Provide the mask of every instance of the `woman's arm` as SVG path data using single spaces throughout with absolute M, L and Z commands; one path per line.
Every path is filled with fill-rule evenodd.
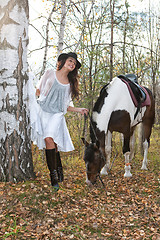
M 89 111 L 88 109 L 84 108 L 80 108 L 69 106 L 67 109 L 67 111 L 76 112 L 83 114 L 82 115 L 86 114 L 87 115 Z
M 45 87 L 46 89 L 45 93 L 46 92 L 48 92 L 48 91 L 49 86 L 48 88 L 49 83 L 47 86 L 49 76 L 50 78 L 54 76 L 50 76 L 52 75 L 50 74 L 54 75 L 53 74 L 51 69 L 48 69 L 43 75 L 38 83 L 36 87 L 36 96 L 37 96 L 39 97 L 42 92 L 44 92 Z
M 40 94 L 40 90 L 38 89 L 36 89 L 36 96 L 38 96 L 39 98 Z

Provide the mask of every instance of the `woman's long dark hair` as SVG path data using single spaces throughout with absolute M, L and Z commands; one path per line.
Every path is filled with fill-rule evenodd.
M 78 76 L 78 70 L 76 66 L 75 69 L 73 71 L 69 72 L 68 77 L 71 88 L 71 93 L 72 99 L 75 98 L 79 99 L 78 98 L 79 96 L 79 91 Z M 66 61 L 66 59 L 63 59 L 57 63 L 57 70 L 61 70 L 64 65 Z

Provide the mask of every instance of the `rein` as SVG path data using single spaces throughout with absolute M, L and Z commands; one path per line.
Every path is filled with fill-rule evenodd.
M 97 137 L 96 133 L 91 120 L 91 116 L 89 112 L 88 114 L 90 121 L 90 125 L 92 129 L 94 136 L 97 142 L 99 141 Z M 86 128 L 87 120 L 87 116 L 88 115 L 84 114 L 84 123 L 83 134 L 85 140 L 86 138 Z M 100 173 L 98 173 L 97 176 L 102 184 L 103 188 L 106 190 L 105 184 L 104 183 L 100 175 Z M 101 156 L 101 157 L 106 164 L 106 159 L 101 149 L 99 149 Z M 114 162 L 118 154 L 119 153 L 117 153 L 114 158 L 111 165 L 110 169 L 108 170 L 108 174 L 110 173 Z M 88 171 L 87 172 L 88 173 L 90 173 L 94 174 L 94 172 Z M 86 140 L 85 142 L 85 149 L 86 147 Z M 107 192 L 106 193 L 107 195 Z
M 89 112 L 88 114 L 90 121 L 90 125 L 92 129 L 94 136 L 97 142 L 99 142 L 98 138 L 97 137 L 96 133 L 91 120 L 91 116 Z M 86 114 L 84 114 L 84 122 L 83 135 L 86 140 L 86 131 L 85 132 L 86 128 L 86 124 L 87 118 Z M 101 149 L 99 149 L 101 156 L 101 157 L 106 164 L 106 159 Z M 85 142 L 85 148 L 86 146 L 86 141 Z
M 83 134 L 85 140 L 86 138 L 86 128 L 87 116 L 85 113 L 84 115 L 84 123 Z M 88 114 L 90 120 L 90 124 L 96 140 L 98 143 L 98 139 L 94 128 L 91 120 L 91 116 L 89 112 Z M 106 159 L 101 149 L 99 149 L 101 156 L 101 157 L 106 164 Z M 105 185 L 100 175 L 100 173 L 98 173 L 97 176 L 97 178 L 98 176 L 104 188 L 105 189 L 106 189 Z M 87 173 L 91 173 L 94 174 L 94 172 L 87 171 Z M 86 147 L 86 140 L 85 142 L 85 149 Z

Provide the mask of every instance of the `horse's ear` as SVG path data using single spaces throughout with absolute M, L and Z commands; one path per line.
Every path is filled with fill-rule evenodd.
M 95 143 L 97 148 L 99 149 L 100 145 L 100 143 L 97 139 L 96 142 L 97 143 Z
M 87 147 L 89 144 L 85 139 L 86 138 L 81 138 L 85 146 Z
M 100 145 L 100 143 L 97 139 L 96 141 L 93 145 L 96 151 L 96 149 L 99 149 Z

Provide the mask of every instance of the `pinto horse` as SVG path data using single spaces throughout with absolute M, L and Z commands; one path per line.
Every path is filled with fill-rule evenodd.
M 155 104 L 154 99 L 151 92 L 148 88 L 141 87 L 145 93 L 145 99 L 147 95 L 149 102 L 145 104 L 145 102 L 138 106 L 136 106 L 130 94 L 129 89 L 124 80 L 125 77 L 120 78 L 121 74 L 119 77 L 115 77 L 109 84 L 103 87 L 93 109 L 90 121 L 90 133 L 91 143 L 87 143 L 86 139 L 82 139 L 85 145 L 85 149 L 84 158 L 86 166 L 86 173 L 87 177 L 86 182 L 89 184 L 94 184 L 98 175 L 101 174 L 106 176 L 110 166 L 112 132 L 115 131 L 123 134 L 123 152 L 125 159 L 125 170 L 124 177 L 131 177 L 132 175 L 130 171 L 131 168 L 130 163 L 133 157 L 134 153 L 133 144 L 133 134 L 136 126 L 140 123 L 142 123 L 143 129 L 143 144 L 144 156 L 141 170 L 143 169 L 147 170 L 147 155 L 150 142 L 150 137 L 155 116 Z

